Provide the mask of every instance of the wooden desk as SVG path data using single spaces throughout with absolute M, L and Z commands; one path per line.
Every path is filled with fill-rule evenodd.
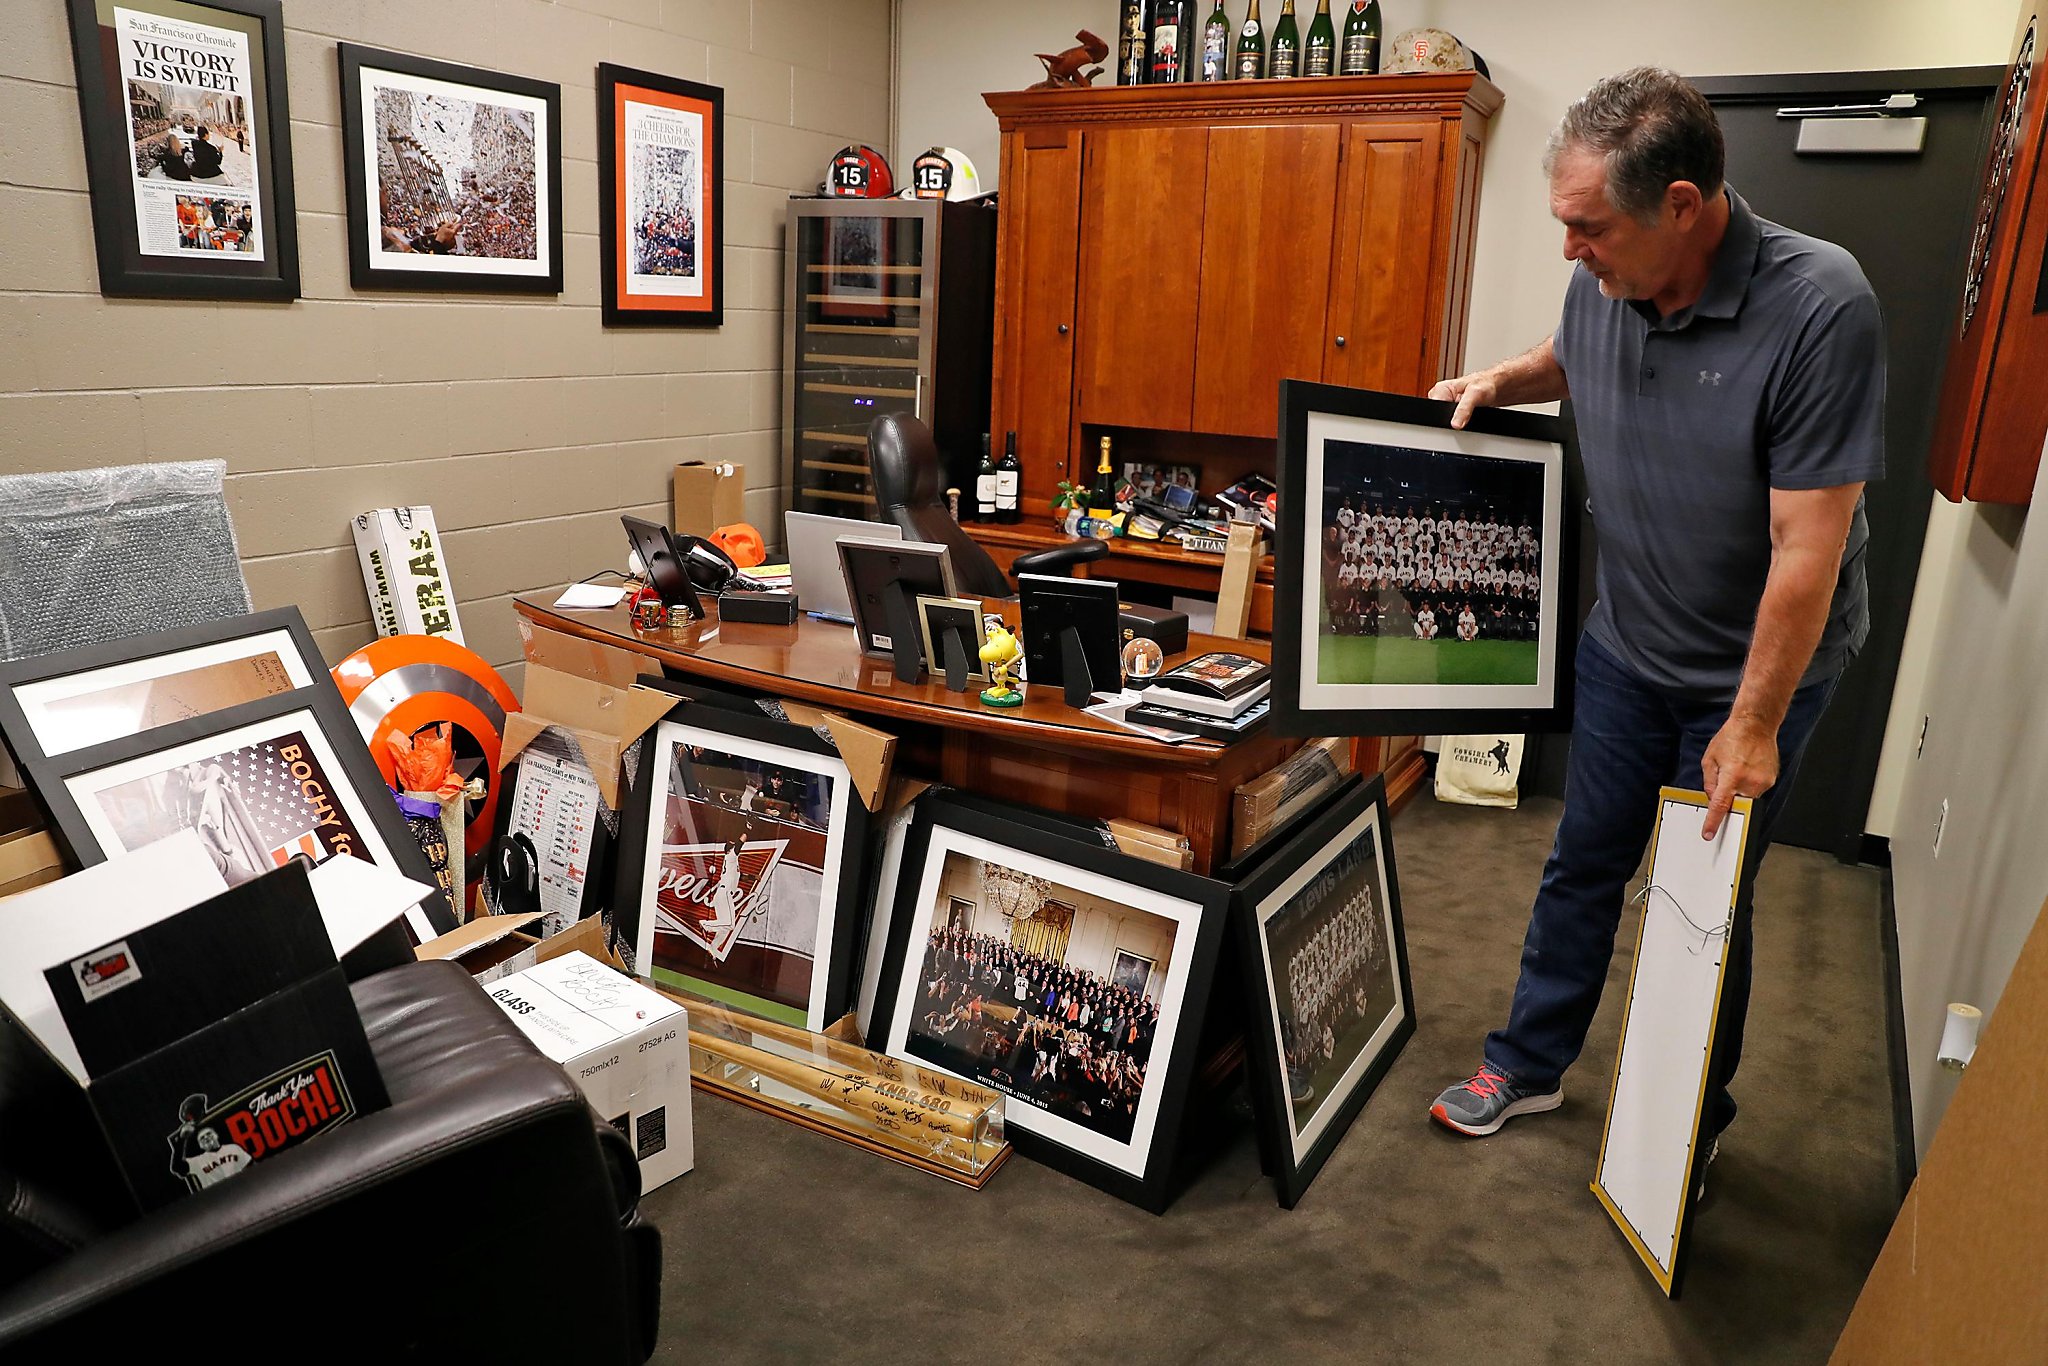
M 1177 542 L 1119 538 L 1109 541 L 1109 554 L 1100 561 L 1074 566 L 1073 575 L 1149 584 L 1173 590 L 1216 596 L 1223 560 L 1222 554 L 1187 550 Z M 1046 525 L 970 522 L 963 526 L 1006 573 L 1016 557 L 1071 543 L 1076 538 Z M 1252 593 L 1249 631 L 1270 638 L 1273 618 L 1273 560 L 1270 554 L 1261 558 Z
M 965 789 L 1089 817 L 1123 816 L 1183 833 L 1192 844 L 1195 871 L 1206 873 L 1228 856 L 1230 808 L 1235 787 L 1271 767 L 1303 743 L 1264 732 L 1228 745 L 1202 739 L 1171 747 L 1066 707 L 1059 689 L 1027 686 L 1024 705 L 999 711 L 979 703 L 979 684 L 958 695 L 947 691 L 940 677 L 909 685 L 896 680 L 890 660 L 859 655 L 851 628 L 804 617 L 792 627 L 720 622 L 716 616 L 687 629 L 639 631 L 625 610 L 581 611 L 552 608 L 553 592 L 518 597 L 515 610 L 535 625 L 650 657 L 674 677 L 784 697 L 874 720 L 898 736 L 898 769 Z M 1268 643 L 1194 635 L 1188 653 L 1228 649 L 1267 659 Z M 1015 615 L 1015 603 L 989 603 L 989 609 Z

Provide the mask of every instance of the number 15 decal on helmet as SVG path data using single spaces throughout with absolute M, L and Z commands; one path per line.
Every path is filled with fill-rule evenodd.
M 978 175 L 971 161 L 960 150 L 950 147 L 933 147 L 918 157 L 914 163 L 912 191 L 917 198 L 928 199 L 964 200 L 976 197 L 980 194 Z
M 849 145 L 834 155 L 829 164 L 825 190 L 828 197 L 863 198 L 887 198 L 894 194 L 893 178 L 888 163 L 878 150 L 865 145 Z

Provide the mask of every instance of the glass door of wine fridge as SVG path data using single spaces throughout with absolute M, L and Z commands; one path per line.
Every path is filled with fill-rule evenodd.
M 934 344 L 938 242 L 936 202 L 896 200 L 800 200 L 791 202 L 786 303 L 784 426 L 785 476 L 791 510 L 870 519 L 879 515 L 869 471 L 867 430 L 875 416 L 901 411 L 927 419 Z

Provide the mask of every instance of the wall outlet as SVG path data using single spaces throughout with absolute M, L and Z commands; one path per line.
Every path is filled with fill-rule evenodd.
M 1916 743 L 1915 758 L 1919 758 L 1924 752 L 1924 748 L 1931 722 L 1931 714 L 1924 714 L 1922 723 Z
M 1935 828 L 1932 851 L 1935 858 L 1939 857 L 1949 809 L 1949 801 L 1945 797 L 1940 804 Z

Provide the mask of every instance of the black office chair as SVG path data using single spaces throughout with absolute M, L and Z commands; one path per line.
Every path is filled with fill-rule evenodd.
M 961 528 L 950 512 L 941 485 L 943 467 L 929 427 L 919 419 L 901 412 L 876 416 L 869 428 L 870 470 L 882 518 L 902 528 L 906 539 L 947 545 L 960 592 L 984 598 L 1013 597 L 1015 589 L 985 549 Z M 1015 558 L 1010 573 L 1069 575 L 1075 565 L 1106 556 L 1109 547 L 1099 539 L 1084 537 L 1067 544 Z

